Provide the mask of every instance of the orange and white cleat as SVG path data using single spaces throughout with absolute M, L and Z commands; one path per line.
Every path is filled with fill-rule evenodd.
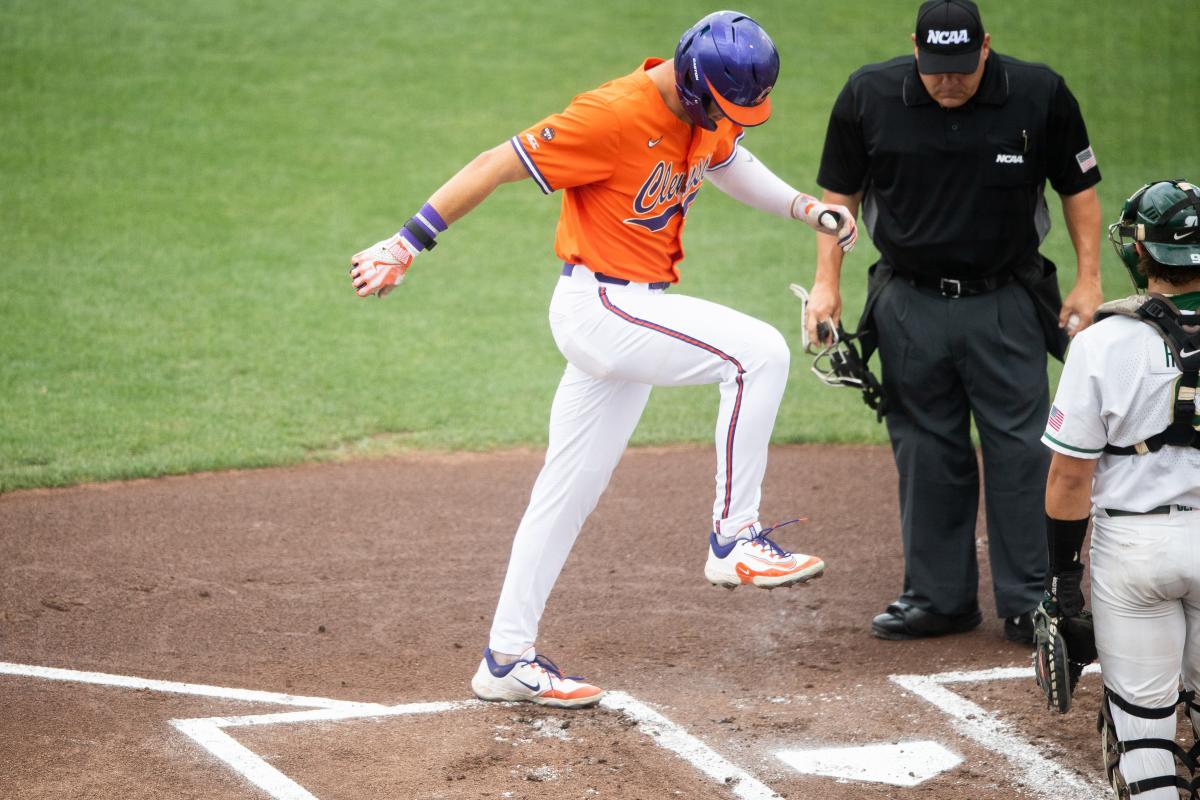
M 825 562 L 818 557 L 786 551 L 766 536 L 775 528 L 760 529 L 756 524 L 742 531 L 742 537 L 725 545 L 720 544 L 715 532 L 710 535 L 710 545 L 704 576 L 714 585 L 732 589 L 744 584 L 770 589 L 801 584 L 821 576 L 825 569 Z
M 567 677 L 545 656 L 536 654 L 533 648 L 526 650 L 515 663 L 501 666 L 494 660 L 491 649 L 485 648 L 483 652 L 484 657 L 471 683 L 474 693 L 482 700 L 528 702 L 541 705 L 565 708 L 576 708 L 590 706 L 599 702 L 604 693 L 600 688 L 585 682 L 578 676 Z

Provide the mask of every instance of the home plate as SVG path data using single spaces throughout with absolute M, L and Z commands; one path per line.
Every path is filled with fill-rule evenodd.
M 776 754 L 779 759 L 803 774 L 819 775 L 838 779 L 891 784 L 903 787 L 912 787 L 957 766 L 963 759 L 936 742 L 930 741 L 897 743 L 826 749 L 780 751 Z

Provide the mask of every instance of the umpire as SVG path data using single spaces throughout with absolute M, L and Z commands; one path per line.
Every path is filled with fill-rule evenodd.
M 864 223 L 882 258 L 872 267 L 860 331 L 872 331 L 864 341 L 864 358 L 877 344 L 890 412 L 886 418 L 898 473 L 905 574 L 902 595 L 871 623 L 874 635 L 887 639 L 908 639 L 966 631 L 980 625 L 975 529 L 980 476 L 971 437 L 972 414 L 982 446 L 989 551 L 997 612 L 1010 640 L 1032 643 L 1031 613 L 1041 599 L 1047 566 L 1042 503 L 1048 457 L 1039 441 L 1048 413 L 1047 351 L 1061 360 L 1070 334 L 1087 326 L 1102 299 L 1099 269 L 1100 208 L 1095 188 L 1100 176 L 1077 102 L 1060 76 L 1046 67 L 994 53 L 972 0 L 929 0 L 918 9 L 913 55 L 865 66 L 852 74 L 833 106 L 818 176 L 824 201 L 862 210 Z M 1037 251 L 1051 224 L 1043 188 L 1047 179 L 1058 194 L 1077 259 L 1076 287 L 1062 300 L 1054 265 Z M 840 318 L 841 251 L 826 236 L 818 243 L 817 268 L 806 322 L 815 341 L 817 321 Z

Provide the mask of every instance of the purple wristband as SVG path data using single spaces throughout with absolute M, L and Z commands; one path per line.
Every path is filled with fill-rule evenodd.
M 429 203 L 425 203 L 415 218 L 426 227 L 432 226 L 431 235 L 435 236 L 439 233 L 444 232 L 448 226 L 437 211 L 429 204 Z
M 432 249 L 436 242 L 436 236 L 448 228 L 447 224 L 436 210 L 429 203 L 425 203 L 419 212 L 407 221 L 399 232 L 402 237 L 418 251 Z

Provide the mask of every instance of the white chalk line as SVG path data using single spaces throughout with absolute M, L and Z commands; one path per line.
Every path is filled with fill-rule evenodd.
M 683 728 L 635 698 L 623 692 L 609 691 L 602 698 L 600 705 L 620 712 L 636 721 L 638 728 L 662 747 L 676 754 L 718 783 L 732 786 L 734 793 L 744 800 L 771 800 L 780 796 L 747 772 L 731 763 L 706 744 L 687 732 Z
M 210 717 L 203 720 L 220 728 L 325 721 L 335 721 L 360 718 L 395 716 L 446 712 L 485 705 L 482 701 L 471 700 L 454 702 L 449 701 L 416 703 L 391 706 L 360 704 L 353 706 L 314 709 L 307 711 L 288 712 L 230 717 Z
M 0 674 L 5 674 L 51 680 L 64 681 L 183 694 L 283 705 L 323 708 L 383 708 L 377 704 L 361 703 L 324 698 L 299 696 L 271 692 L 156 680 L 136 677 L 17 664 L 0 661 Z
M 987 710 L 945 687 L 948 684 L 1034 678 L 1033 667 L 1017 667 L 964 672 L 950 672 L 928 676 L 914 675 L 890 675 L 890 680 L 930 703 L 952 718 L 954 726 L 960 733 L 991 751 L 1003 756 L 1012 763 L 1014 780 L 1040 796 L 1057 800 L 1097 800 L 1108 795 L 1109 789 L 1102 783 L 1084 779 L 1043 755 L 1043 751 L 1025 739 L 1009 724 Z M 1099 672 L 1098 664 L 1084 670 L 1089 673 Z
M 983 670 L 969 671 L 952 671 L 926 676 L 940 684 L 986 682 L 999 680 L 1022 679 L 1032 679 L 1034 675 L 1032 667 L 1003 667 Z M 1084 668 L 1083 674 L 1096 674 L 1100 672 L 1099 664 L 1092 664 Z
M 277 800 L 318 800 L 300 785 L 266 762 L 263 758 L 228 735 L 211 719 L 178 719 L 169 721 L 171 725 L 198 744 L 247 780 Z
M 15 664 L 0 662 L 0 674 L 211 697 L 305 707 L 309 710 L 228 717 L 213 717 L 169 720 L 172 726 L 275 800 L 318 800 L 315 796 L 226 733 L 224 728 L 450 712 L 493 705 L 476 700 L 415 703 L 393 706 L 147 679 L 134 677 Z M 779 795 L 742 768 L 736 766 L 679 725 L 625 692 L 609 691 L 599 705 L 633 719 L 639 731 L 722 786 L 728 786 L 741 800 L 776 800 Z
M 277 800 L 316 800 L 313 795 L 227 734 L 221 728 L 431 713 L 443 713 L 485 705 L 479 701 L 417 703 L 394 706 L 143 678 L 0 662 L 0 674 L 253 702 L 304 707 L 305 711 L 226 717 L 170 720 L 170 724 L 234 770 Z M 947 684 L 1033 678 L 1032 668 L 1020 667 L 948 673 L 930 676 L 894 675 L 889 678 L 952 717 L 959 732 L 990 750 L 1010 759 L 1018 769 L 1017 780 L 1041 796 L 1077 800 L 1093 800 L 1107 792 L 1102 784 L 1085 781 L 1044 756 L 1009 726 L 976 704 L 943 687 Z M 779 797 L 773 790 L 659 713 L 624 692 L 609 692 L 600 705 L 631 717 L 641 732 L 721 785 L 730 785 L 736 795 L 744 800 L 766 800 Z M 1085 672 L 1097 672 L 1099 667 L 1092 665 Z

